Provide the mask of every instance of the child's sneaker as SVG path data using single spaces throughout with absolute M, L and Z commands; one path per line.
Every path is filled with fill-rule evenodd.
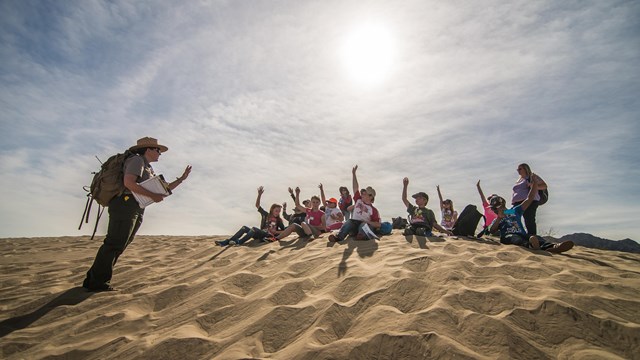
M 531 236 L 529 240 L 529 244 L 532 249 L 539 250 L 540 248 L 540 243 L 536 236 Z
M 564 242 L 557 244 L 556 244 L 552 247 L 547 249 L 548 252 L 557 254 L 568 251 L 574 247 L 574 242 L 570 241 L 564 241 Z
M 232 241 L 229 241 L 228 245 L 231 246 L 236 246 L 237 244 L 235 240 L 230 240 Z

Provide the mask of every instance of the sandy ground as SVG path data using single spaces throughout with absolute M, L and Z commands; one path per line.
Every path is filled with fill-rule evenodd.
M 618 359 L 640 359 L 640 255 L 576 247 L 563 256 L 485 241 L 462 238 L 407 238 L 396 233 L 376 241 L 350 241 L 330 245 L 325 238 L 306 243 L 293 236 L 279 243 L 224 248 L 216 247 L 212 241 L 222 237 L 184 237 L 150 236 L 136 238 L 116 265 L 113 282 L 118 292 L 88 293 L 79 286 L 102 240 L 79 237 L 0 239 L 0 359 L 138 359 L 228 359 L 253 358 L 302 359 L 427 359 L 431 358 L 482 359 Z

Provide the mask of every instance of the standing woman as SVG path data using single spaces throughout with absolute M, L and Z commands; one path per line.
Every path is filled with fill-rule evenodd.
M 518 165 L 517 170 L 519 175 L 518 179 L 513 187 L 513 193 L 511 202 L 513 206 L 521 204 L 527 198 L 532 182 L 536 182 L 538 186 L 538 190 L 542 190 L 547 189 L 547 185 L 542 178 L 532 172 L 529 165 L 525 163 Z M 537 192 L 533 201 L 526 209 L 523 215 L 528 236 L 537 235 L 536 213 L 539 205 L 540 197 Z
M 155 176 L 151 163 L 158 161 L 161 154 L 168 151 L 168 147 L 158 143 L 157 138 L 145 137 L 137 140 L 137 144 L 129 148 L 134 155 L 125 160 L 123 170 L 123 184 L 125 189 L 122 194 L 113 198 L 109 203 L 108 211 L 109 219 L 107 234 L 97 253 L 91 268 L 87 272 L 86 277 L 83 283 L 83 287 L 94 292 L 115 290 L 111 285 L 113 269 L 119 257 L 133 240 L 142 223 L 144 211 L 135 199 L 132 193 L 137 193 L 151 198 L 155 202 L 163 201 L 164 195 L 153 193 L 138 184 L 154 176 Z M 181 176 L 167 185 L 169 189 L 173 190 L 188 178 L 192 166 L 188 165 Z

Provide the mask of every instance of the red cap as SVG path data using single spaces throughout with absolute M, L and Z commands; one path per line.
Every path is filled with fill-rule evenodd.
M 329 199 L 325 202 L 332 203 L 336 203 L 337 205 L 338 201 L 334 198 L 331 198 Z

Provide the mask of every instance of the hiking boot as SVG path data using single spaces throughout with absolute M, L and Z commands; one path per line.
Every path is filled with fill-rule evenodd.
M 359 233 L 356 236 L 356 240 L 360 241 L 367 240 L 368 240 L 367 236 L 363 234 Z
M 337 242 L 341 240 L 335 235 L 331 234 L 328 239 L 329 239 L 330 242 Z
M 91 287 L 86 289 L 90 292 L 102 292 L 113 291 L 117 291 L 115 288 L 109 285 L 104 284 L 103 286 L 95 287 Z

